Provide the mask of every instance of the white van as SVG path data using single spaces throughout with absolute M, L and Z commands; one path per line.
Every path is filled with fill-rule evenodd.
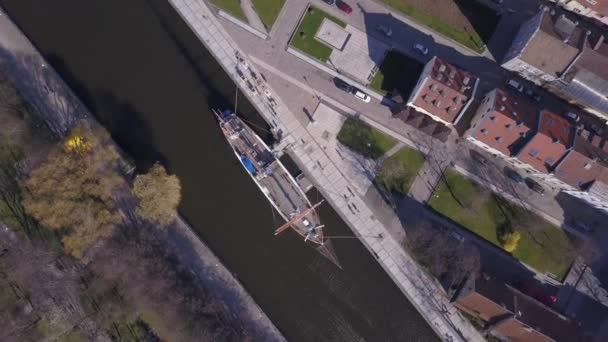
M 512 88 L 520 92 L 523 92 L 524 88 L 523 84 L 522 84 L 517 81 L 513 79 L 511 79 L 507 81 L 506 84 Z

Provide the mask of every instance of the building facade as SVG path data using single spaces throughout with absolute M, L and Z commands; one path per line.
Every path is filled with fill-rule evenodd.
M 569 11 L 591 18 L 595 19 L 599 21 L 603 24 L 608 25 L 608 0 L 549 0 L 555 2 L 560 6 L 564 8 Z
M 481 102 L 473 119 L 467 135 L 467 140 L 482 149 L 508 162 L 514 166 L 520 166 L 521 162 L 515 157 L 516 153 L 533 135 L 537 129 L 538 109 L 534 104 L 524 98 L 501 89 L 494 89 L 485 95 Z
M 435 56 L 426 64 L 406 104 L 416 110 L 429 116 L 434 120 L 450 126 L 457 124 L 464 113 L 473 101 L 479 81 L 479 79 L 471 74 L 444 61 Z
M 583 336 L 577 324 L 538 301 L 524 294 L 511 286 L 483 274 L 474 278 L 469 278 L 455 296 L 453 301 L 455 306 L 468 314 L 481 320 L 485 323 L 484 330 L 503 341 L 539 342 L 570 341 L 583 341 Z
M 539 12 L 532 18 L 522 25 L 505 57 L 502 66 L 507 69 L 517 73 L 524 78 L 543 87 L 573 104 L 597 116 L 608 119 L 608 99 L 605 95 L 608 91 L 608 71 L 605 67 L 608 63 L 608 45 L 605 40 L 604 32 L 596 26 L 587 23 L 583 24 L 578 21 L 567 16 L 545 8 Z

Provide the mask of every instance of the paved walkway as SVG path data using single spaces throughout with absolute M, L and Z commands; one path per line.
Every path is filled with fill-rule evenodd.
M 247 57 L 243 53 L 238 51 L 235 44 L 202 0 L 170 0 L 172 4 L 201 40 L 248 97 L 276 132 L 282 132 L 284 141 L 290 146 L 290 154 L 306 174 L 314 183 L 354 232 L 362 237 L 363 244 L 375 254 L 383 267 L 413 304 L 417 307 L 423 316 L 441 337 L 453 341 L 484 341 L 483 337 L 463 318 L 456 311 L 437 287 L 435 282 L 418 269 L 417 264 L 404 252 L 399 242 L 394 239 L 378 221 L 359 195 L 351 191 L 348 181 L 297 117 L 282 102 L 267 83 L 255 81 L 253 75 L 260 81 L 259 73 L 248 63 L 247 68 L 236 57 Z M 249 69 L 249 74 L 240 75 L 236 72 L 238 63 L 240 69 Z M 349 211 L 348 206 L 356 207 L 356 212 Z M 380 233 L 385 237 L 381 241 L 376 238 Z
M 249 0 L 241 0 L 240 5 L 243 10 L 249 24 L 256 29 L 262 32 L 267 33 L 267 31 L 262 21 L 257 13 L 254 8 L 253 3 Z

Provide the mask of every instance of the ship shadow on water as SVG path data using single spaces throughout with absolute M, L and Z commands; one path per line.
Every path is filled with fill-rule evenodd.
M 272 234 L 281 219 L 272 219 L 271 206 L 232 154 L 211 112 L 211 108 L 234 108 L 235 85 L 166 0 L 101 1 L 93 2 L 62 0 L 42 2 L 35 0 L 0 0 L 1 4 L 45 56 L 56 56 L 53 65 L 99 119 L 105 122 L 122 146 L 141 165 L 161 158 L 182 181 L 182 202 L 180 212 L 221 260 L 237 277 L 288 340 L 299 341 L 437 341 L 437 337 L 358 239 L 337 239 L 331 241 L 342 266 L 342 270 L 303 242 L 300 235 L 290 229 L 277 237 Z M 319 209 L 328 236 L 353 236 L 352 232 L 326 201 Z M 256 130 L 266 125 L 243 95 L 238 97 L 238 115 L 252 125 L 263 140 L 269 142 L 267 129 Z M 312 201 L 323 197 L 313 188 L 308 194 Z

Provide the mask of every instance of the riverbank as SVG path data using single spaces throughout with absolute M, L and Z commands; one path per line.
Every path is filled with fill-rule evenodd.
M 0 18 L 0 50 L 3 67 L 24 96 L 43 117 L 55 134 L 62 136 L 72 128 L 81 118 L 95 123 L 95 119 L 23 34 L 7 16 L 3 14 Z M 239 282 L 204 243 L 193 233 L 191 229 L 182 219 L 178 219 L 172 227 L 168 235 L 169 243 L 175 247 L 173 251 L 183 264 L 188 266 L 192 274 L 196 276 L 211 293 L 223 302 L 232 316 L 232 321 L 241 324 L 254 340 L 275 341 L 285 341 L 285 339 Z
M 171 0 L 172 4 L 210 52 L 211 51 L 231 78 L 236 82 L 276 133 L 280 132 L 283 137 L 279 148 L 285 148 L 304 172 L 316 185 L 333 207 L 356 235 L 361 237 L 361 241 L 376 259 L 437 335 L 454 340 L 482 341 L 483 337 L 471 327 L 469 323 L 455 312 L 447 312 L 441 306 L 449 307 L 449 301 L 434 291 L 435 284 L 419 270 L 410 257 L 400 248 L 399 244 L 382 223 L 378 221 L 361 197 L 350 191 L 349 182 L 328 156 L 317 140 L 306 128 L 310 121 L 301 122 L 286 106 L 266 82 L 260 82 L 257 71 L 248 63 L 239 60 L 248 59 L 220 24 L 204 2 L 190 2 L 179 0 Z M 348 208 L 357 208 L 354 212 Z

